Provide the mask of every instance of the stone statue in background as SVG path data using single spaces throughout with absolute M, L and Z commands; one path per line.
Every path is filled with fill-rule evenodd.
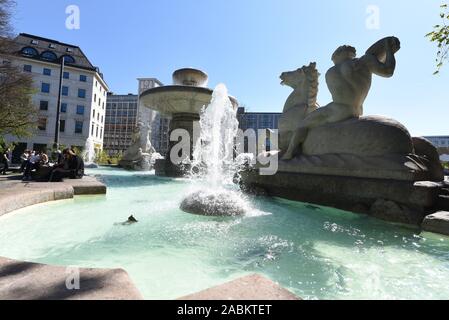
M 133 143 L 125 152 L 120 162 L 120 166 L 130 170 L 142 171 L 146 171 L 151 170 L 153 165 L 156 158 L 160 158 L 160 156 L 152 146 L 150 138 L 151 134 L 151 127 L 147 124 L 142 123 L 144 122 L 139 122 L 136 130 L 133 136 Z
M 400 48 L 400 42 L 398 38 L 394 37 L 388 37 L 379 41 L 369 48 L 364 56 L 356 59 L 356 48 L 349 46 L 341 46 L 334 53 L 332 57 L 335 66 L 329 69 L 326 75 L 326 82 L 334 101 L 324 107 L 317 109 L 309 114 L 304 118 L 298 117 L 295 131 L 290 141 L 288 148 L 283 155 L 283 160 L 287 160 L 291 159 L 299 153 L 302 145 L 306 139 L 310 129 L 332 123 L 336 123 L 353 118 L 357 118 L 363 115 L 363 104 L 367 96 L 371 86 L 372 76 L 374 74 L 384 77 L 390 77 L 394 74 L 396 63 L 395 54 Z

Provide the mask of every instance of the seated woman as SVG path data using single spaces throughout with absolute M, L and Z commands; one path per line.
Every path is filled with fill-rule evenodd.
M 63 151 L 64 157 L 64 161 L 60 164 L 56 165 L 51 172 L 49 182 L 61 182 L 64 178 L 77 179 L 81 179 L 84 175 L 84 162 L 82 158 L 78 156 L 70 149 L 67 149 Z

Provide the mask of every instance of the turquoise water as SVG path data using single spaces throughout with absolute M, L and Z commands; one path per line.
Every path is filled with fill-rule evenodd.
M 449 238 L 431 234 L 418 235 L 416 231 L 386 223 L 364 216 L 277 199 L 253 198 L 249 199 L 254 209 L 249 216 L 237 218 L 215 218 L 190 215 L 178 209 L 179 204 L 192 187 L 188 181 L 159 178 L 153 175 L 102 168 L 88 171 L 99 176 L 108 184 L 108 196 L 88 196 L 26 208 L 0 218 L 0 256 L 58 265 L 111 268 L 118 267 L 125 268 L 146 299 L 174 299 L 252 273 L 263 274 L 306 299 L 449 299 Z M 114 224 L 125 220 L 133 213 L 140 223 L 130 226 L 123 226 Z

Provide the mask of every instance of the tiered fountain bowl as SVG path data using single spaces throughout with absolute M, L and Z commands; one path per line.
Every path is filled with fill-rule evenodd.
M 171 119 L 170 126 L 170 134 L 173 130 L 180 129 L 184 129 L 189 132 L 191 139 L 190 159 L 192 159 L 193 148 L 196 143 L 193 139 L 193 124 L 200 120 L 200 113 L 203 107 L 208 105 L 211 101 L 213 90 L 207 87 L 208 83 L 208 75 L 204 72 L 200 70 L 191 68 L 184 68 L 175 71 L 173 74 L 173 85 L 163 86 L 150 89 L 143 92 L 140 96 L 140 104 L 143 106 L 158 112 L 162 115 Z M 174 164 L 170 158 L 170 150 L 176 142 L 170 142 L 169 149 L 165 160 L 156 160 L 155 169 L 157 175 L 175 177 L 184 176 L 189 168 L 183 165 Z M 238 102 L 235 98 L 230 96 L 234 108 L 238 108 Z

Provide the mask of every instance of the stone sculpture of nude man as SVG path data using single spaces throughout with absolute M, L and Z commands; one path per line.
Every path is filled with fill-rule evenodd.
M 326 80 L 328 88 L 332 95 L 333 101 L 328 105 L 318 109 L 309 114 L 306 118 L 298 123 L 297 129 L 290 142 L 288 149 L 283 155 L 282 159 L 287 160 L 291 159 L 299 153 L 301 147 L 307 136 L 309 129 L 329 123 L 339 122 L 356 117 L 360 117 L 363 113 L 363 104 L 367 96 L 371 86 L 373 74 L 384 77 L 391 77 L 394 73 L 396 65 L 395 54 L 400 48 L 400 42 L 398 38 L 394 37 L 388 37 L 379 41 L 369 48 L 364 56 L 356 59 L 356 49 L 350 46 L 341 46 L 333 54 L 332 59 L 335 65 L 326 72 Z

